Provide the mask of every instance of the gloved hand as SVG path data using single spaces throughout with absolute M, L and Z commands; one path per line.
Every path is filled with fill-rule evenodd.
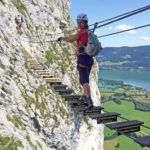
M 63 37 L 60 37 L 56 40 L 59 42 L 61 42 L 62 38 Z

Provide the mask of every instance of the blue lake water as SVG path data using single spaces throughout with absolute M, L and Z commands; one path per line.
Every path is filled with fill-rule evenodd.
M 117 86 L 109 85 L 104 84 L 106 85 L 99 83 L 98 86 L 100 88 L 115 88 Z
M 99 73 L 99 78 L 103 79 L 112 80 L 123 81 L 125 85 L 126 84 L 127 84 L 143 88 L 149 90 L 150 90 L 150 71 L 124 71 L 108 70 L 100 70 Z

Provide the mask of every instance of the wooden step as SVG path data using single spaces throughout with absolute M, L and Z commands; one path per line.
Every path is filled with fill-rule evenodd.
M 112 113 L 105 113 L 101 114 L 89 115 L 90 118 L 95 119 L 96 119 L 98 124 L 102 123 L 106 123 L 110 122 L 117 121 L 117 117 L 121 114 L 114 112 L 110 112 Z
M 88 105 L 88 103 L 85 103 L 77 101 L 68 101 L 68 104 L 71 105 L 72 108 L 81 108 L 89 106 Z
M 48 84 L 53 85 L 61 85 L 63 83 L 59 81 L 50 81 L 52 82 L 47 82 Z
M 150 136 L 146 136 L 144 137 L 139 137 L 134 140 L 136 142 L 142 146 L 143 147 L 147 147 L 145 146 L 150 147 Z
M 88 115 L 97 114 L 101 114 L 101 109 L 102 111 L 103 107 L 97 106 L 98 107 L 95 106 L 90 108 L 89 107 L 79 108 L 76 109 L 80 112 L 83 112 L 83 115 Z
M 44 66 L 37 64 L 39 65 L 29 65 L 32 67 L 42 67 Z
M 38 74 L 43 73 L 47 73 L 47 70 L 37 70 L 37 73 L 40 73 Z
M 30 60 L 29 63 L 38 63 L 34 60 Z
M 42 76 L 47 76 L 51 74 L 47 72 L 39 72 L 41 73 L 37 73 Z
M 50 86 L 56 90 L 59 89 L 66 89 L 67 85 L 52 85 Z
M 63 98 L 67 101 L 75 101 L 79 100 L 79 98 L 83 95 L 62 95 Z
M 74 91 L 71 89 L 56 89 L 55 91 L 59 93 L 61 95 L 68 95 L 72 93 Z
M 53 76 L 51 73 L 46 70 L 37 70 L 37 73 L 42 76 L 49 76 L 47 75 Z
M 48 78 L 46 79 L 50 78 L 53 78 L 53 75 L 40 75 L 44 78 Z
M 144 124 L 145 123 L 137 120 L 128 120 L 130 121 L 118 122 L 120 123 L 106 124 L 106 125 L 108 128 L 117 130 L 118 134 L 122 134 L 134 132 L 140 131 L 140 125 Z
M 31 59 L 32 57 L 30 55 L 26 54 L 24 54 L 24 57 L 28 59 Z
M 47 83 L 54 82 L 55 82 L 59 79 L 55 78 L 45 78 L 45 80 Z
M 38 62 L 30 62 L 30 64 L 31 66 L 40 65 Z
M 39 65 L 35 65 L 33 66 L 32 64 L 31 69 L 38 70 L 47 69 L 43 66 Z
M 32 58 L 26 50 L 23 49 L 21 50 L 25 57 L 28 58 L 32 59 Z

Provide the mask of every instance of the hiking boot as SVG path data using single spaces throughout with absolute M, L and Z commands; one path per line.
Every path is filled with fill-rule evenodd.
M 89 98 L 86 98 L 88 105 L 88 107 L 93 107 L 93 102 L 91 98 L 92 97 L 87 97 Z

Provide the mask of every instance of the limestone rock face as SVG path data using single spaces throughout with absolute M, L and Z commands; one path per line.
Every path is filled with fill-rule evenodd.
M 37 62 L 59 81 L 61 81 L 69 87 L 73 89 L 75 94 L 82 94 L 82 89 L 78 80 L 78 73 L 76 67 L 76 48 L 74 44 L 70 44 L 63 42 L 61 44 L 54 41 L 61 36 L 69 36 L 77 31 L 70 31 L 76 28 L 75 27 L 69 14 L 70 8 L 70 1 L 68 0 L 0 0 L 0 80 L 0 148 L 24 150 L 103 150 L 103 125 L 97 125 L 96 121 L 89 118 L 85 119 L 82 115 L 70 109 L 65 100 L 52 89 L 39 74 L 30 67 L 30 61 L 33 60 Z M 100 106 L 100 94 L 97 86 L 98 76 L 98 67 L 96 61 L 95 61 L 90 78 L 90 83 L 93 101 L 96 106 Z M 16 29 L 15 16 L 22 15 L 24 20 L 22 26 L 22 33 Z

